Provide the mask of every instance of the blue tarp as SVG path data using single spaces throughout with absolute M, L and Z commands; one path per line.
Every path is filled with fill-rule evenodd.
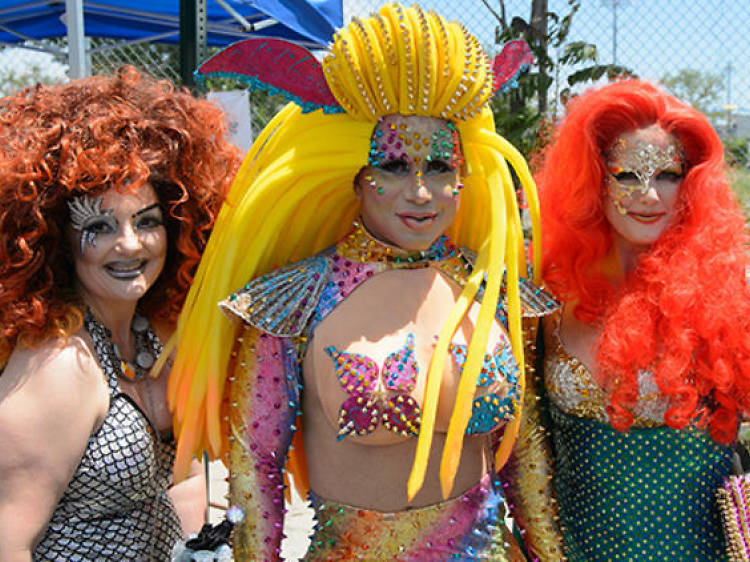
M 343 24 L 342 0 L 223 0 L 250 24 L 258 24 L 270 18 L 279 22 L 250 33 L 215 0 L 207 0 L 207 45 L 212 46 L 226 45 L 251 36 L 264 36 L 284 38 L 312 48 L 325 46 L 331 39 L 334 30 Z M 179 42 L 179 0 L 83 0 L 85 36 L 115 38 L 127 41 L 145 40 L 172 43 Z M 29 39 L 43 39 L 67 35 L 64 0 L 0 0 L 0 44 L 21 43 Z

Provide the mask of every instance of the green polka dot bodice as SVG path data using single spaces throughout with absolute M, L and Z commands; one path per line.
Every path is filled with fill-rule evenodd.
M 554 485 L 559 505 L 560 522 L 567 554 L 571 562 L 626 561 L 709 561 L 726 560 L 724 540 L 715 497 L 716 490 L 730 473 L 731 453 L 729 448 L 719 445 L 704 432 L 695 429 L 675 430 L 667 427 L 633 428 L 627 433 L 617 431 L 608 424 L 567 414 L 551 404 L 550 409 L 555 457 Z

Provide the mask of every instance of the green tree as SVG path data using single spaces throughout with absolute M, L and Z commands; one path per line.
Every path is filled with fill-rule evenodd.
M 664 85 L 673 95 L 690 104 L 697 110 L 708 114 L 710 107 L 718 105 L 720 96 L 724 89 L 724 79 L 720 73 L 714 73 L 692 69 L 683 69 L 673 74 L 668 73 L 663 76 L 661 81 Z
M 750 161 L 750 144 L 747 138 L 737 138 L 733 137 L 724 140 L 725 157 L 728 164 L 735 167 L 748 168 Z
M 589 42 L 568 40 L 573 19 L 580 8 L 581 0 L 567 0 L 567 13 L 562 15 L 548 11 L 548 0 L 531 0 L 528 21 L 519 15 L 509 19 L 504 0 L 481 0 L 498 21 L 495 37 L 498 45 L 515 38 L 524 38 L 529 45 L 535 58 L 535 68 L 518 78 L 518 86 L 498 96 L 492 103 L 498 130 L 527 156 L 544 144 L 546 138 L 547 120 L 555 118 L 558 102 L 568 100 L 575 85 L 593 82 L 605 76 L 611 79 L 623 75 L 634 76 L 633 72 L 625 67 L 612 64 L 600 64 L 597 47 Z M 566 75 L 565 85 L 561 87 L 561 76 Z M 554 94 L 550 97 L 550 87 L 557 86 Z M 553 104 L 551 115 L 549 109 L 550 100 Z

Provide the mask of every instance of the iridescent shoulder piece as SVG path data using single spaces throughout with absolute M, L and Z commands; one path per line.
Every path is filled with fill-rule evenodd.
M 522 311 L 522 316 L 526 318 L 536 318 L 549 315 L 560 307 L 559 302 L 548 292 L 542 287 L 536 285 L 530 279 L 522 278 L 519 281 L 519 287 Z M 505 287 L 503 286 L 501 293 L 502 304 L 505 308 Z
M 219 306 L 227 313 L 238 317 L 254 327 L 268 334 L 281 337 L 294 337 L 300 335 L 313 312 L 330 274 L 331 268 L 329 260 L 323 256 L 315 256 L 272 271 L 253 280 L 221 302 Z
M 526 318 L 534 318 L 546 316 L 558 309 L 560 305 L 554 297 L 542 287 L 537 286 L 529 278 L 519 278 L 519 291 L 522 311 L 522 316 Z M 506 316 L 506 281 L 504 277 L 500 295 L 500 300 L 498 304 L 498 314 L 503 320 Z M 466 248 L 461 248 L 461 253 L 469 262 L 473 266 L 476 259 L 476 254 L 473 250 Z M 477 300 L 481 300 L 484 291 L 482 286 L 477 294 Z

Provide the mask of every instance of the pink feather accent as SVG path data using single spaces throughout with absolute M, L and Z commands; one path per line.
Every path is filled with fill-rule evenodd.
M 253 86 L 284 94 L 287 98 L 300 104 L 307 110 L 318 108 L 326 108 L 340 111 L 340 106 L 328 87 L 321 65 L 310 51 L 300 46 L 284 40 L 267 38 L 254 38 L 240 41 L 229 46 L 203 63 L 196 72 L 197 78 L 220 77 L 234 77 L 247 81 Z
M 503 50 L 492 60 L 492 67 L 494 75 L 493 90 L 495 93 L 506 90 L 513 85 L 518 75 L 529 65 L 534 64 L 534 59 L 528 44 L 522 40 L 514 40 L 505 44 Z

